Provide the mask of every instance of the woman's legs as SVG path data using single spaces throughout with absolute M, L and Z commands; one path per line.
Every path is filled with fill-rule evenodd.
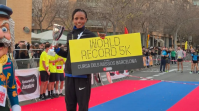
M 167 65 L 168 68 L 168 72 L 170 69 L 170 63 L 168 63 L 168 67 Z
M 79 107 L 79 111 L 88 111 L 88 107 L 90 98 L 91 88 L 91 77 L 92 76 L 88 75 L 88 78 L 77 78 L 69 77 L 65 77 L 65 99 L 67 110 L 68 111 L 76 111 L 77 104 L 78 102 Z
M 77 99 L 75 91 L 75 80 L 74 79 L 76 78 L 70 77 L 65 77 L 65 99 L 67 111 L 76 111 L 77 103 Z
M 160 67 L 160 71 L 162 71 L 163 61 L 164 60 L 161 60 Z
M 172 59 L 172 65 L 174 62 L 175 58 L 173 56 Z
M 178 72 L 179 70 L 179 62 L 177 62 L 178 68 Z
M 88 111 L 89 102 L 90 98 L 91 90 L 91 77 L 89 74 L 88 78 L 76 78 L 75 82 L 76 88 L 75 86 L 77 96 L 77 100 L 79 107 L 79 111 Z
M 196 63 L 196 69 L 197 73 L 199 73 L 198 70 L 198 63 Z
M 181 72 L 183 72 L 183 60 L 181 63 Z

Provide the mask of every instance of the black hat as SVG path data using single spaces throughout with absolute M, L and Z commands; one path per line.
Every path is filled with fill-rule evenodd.
M 1 16 L 5 17 L 10 18 L 10 16 L 13 12 L 12 9 L 4 5 L 0 4 L 0 16 Z

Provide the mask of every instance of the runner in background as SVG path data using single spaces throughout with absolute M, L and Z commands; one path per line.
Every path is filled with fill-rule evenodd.
M 195 51 L 193 48 L 192 48 L 190 52 L 191 54 L 191 72 L 190 72 L 191 74 L 194 68 L 193 60 L 193 56 L 192 56 Z
M 42 100 L 47 99 L 45 94 L 47 87 L 48 82 L 50 74 L 49 69 L 49 61 L 48 54 L 47 54 L 50 47 L 50 44 L 46 45 L 45 46 L 45 51 L 43 51 L 40 57 L 39 66 L 40 75 L 41 79 L 40 94 L 40 95 L 39 99 Z
M 172 64 L 175 63 L 176 65 L 176 51 L 175 53 L 174 49 L 172 49 L 171 54 Z
M 171 49 L 172 51 L 171 47 L 167 52 L 167 57 L 168 55 L 167 59 L 168 57 L 166 67 L 166 72 L 169 72 L 170 68 L 171 55 Z
M 166 72 L 167 72 L 168 60 L 168 48 L 165 48 L 165 50 L 167 54 L 165 57 L 166 58 L 165 61 L 166 59 L 165 71 Z
M 166 59 L 167 53 L 164 47 L 161 54 L 161 59 L 160 72 L 162 72 L 162 66 L 163 68 L 163 72 L 165 72 Z
M 48 88 L 48 98 L 50 98 L 59 97 L 53 93 L 55 81 L 56 81 L 56 71 L 57 73 L 55 64 L 60 61 L 59 57 L 57 60 L 55 57 L 55 56 L 48 55 L 49 57 L 49 66 L 50 74 Z
M 146 48 L 144 54 L 146 58 L 146 65 L 148 69 L 149 67 L 149 50 L 147 49 Z
M 177 52 L 176 50 L 177 55 L 177 59 L 178 69 L 179 72 L 179 64 L 181 64 L 181 73 L 183 73 L 183 58 L 184 56 L 183 51 L 179 46 Z
M 55 88 L 56 96 L 64 96 L 64 94 L 62 93 L 64 82 L 64 78 L 65 80 L 64 76 L 64 72 L 63 65 L 65 64 L 66 60 L 66 58 L 64 58 L 60 56 L 59 57 L 56 53 L 55 58 L 56 59 L 60 59 L 60 61 L 56 63 L 56 83 Z M 59 82 L 60 81 L 61 82 L 60 87 L 60 91 L 58 90 Z
M 192 65 L 191 72 L 189 73 L 193 74 L 191 73 L 195 73 L 194 70 L 196 66 L 196 73 L 199 73 L 198 70 L 198 60 L 199 56 L 198 53 L 193 50 L 193 53 L 191 54 L 192 58 Z

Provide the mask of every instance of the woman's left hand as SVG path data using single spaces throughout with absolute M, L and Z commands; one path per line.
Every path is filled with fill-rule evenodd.
M 98 36 L 102 39 L 104 39 L 106 35 L 105 33 L 101 33 L 97 32 Z

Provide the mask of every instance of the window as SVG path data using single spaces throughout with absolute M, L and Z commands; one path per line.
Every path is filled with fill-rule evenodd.
M 0 0 L 0 4 L 6 5 L 6 0 Z

